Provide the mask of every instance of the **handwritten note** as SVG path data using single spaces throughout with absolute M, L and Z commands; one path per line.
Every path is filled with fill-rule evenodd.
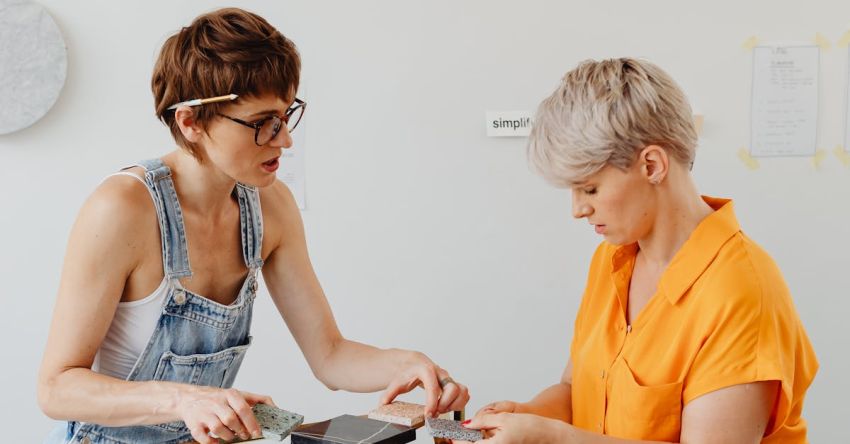
M 814 45 L 782 46 L 757 46 L 753 51 L 753 69 L 751 115 L 751 154 L 756 157 L 763 156 L 813 156 L 816 150 L 817 136 L 819 61 L 820 48 Z

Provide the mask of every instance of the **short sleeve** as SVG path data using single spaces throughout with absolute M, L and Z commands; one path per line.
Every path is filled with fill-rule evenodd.
M 761 303 L 756 293 L 731 295 L 718 292 L 713 296 L 729 299 L 718 306 L 704 308 L 702 325 L 706 331 L 702 346 L 697 354 L 685 378 L 683 392 L 683 403 L 687 404 L 694 399 L 707 393 L 726 387 L 763 380 L 780 379 L 778 375 L 760 373 L 760 360 L 768 357 L 759 355 L 759 348 L 761 321 Z
M 781 276 L 772 266 L 754 266 L 752 270 L 740 271 L 749 275 L 749 282 L 730 286 L 719 285 L 715 296 L 722 302 L 704 310 L 702 318 L 707 320 L 707 335 L 684 381 L 683 400 L 684 405 L 707 393 L 731 386 L 762 381 L 777 381 L 782 384 L 778 401 L 771 415 L 773 427 L 785 424 L 794 409 L 800 410 L 803 397 L 817 370 L 817 361 Z

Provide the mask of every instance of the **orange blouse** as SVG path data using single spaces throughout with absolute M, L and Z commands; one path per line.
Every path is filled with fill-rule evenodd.
M 729 200 L 703 197 L 715 211 L 701 222 L 672 260 L 659 281 L 656 292 L 629 327 L 626 322 L 629 284 L 638 248 L 636 244 L 617 246 L 603 241 L 592 259 L 587 286 L 577 316 L 571 351 L 573 365 L 572 382 L 573 424 L 580 428 L 623 438 L 678 442 L 680 434 L 683 407 L 699 396 L 729 386 L 759 381 L 781 381 L 781 394 L 772 412 L 763 443 L 806 443 L 806 423 L 801 416 L 804 396 L 818 369 L 818 363 L 778 267 L 762 249 L 742 233 Z

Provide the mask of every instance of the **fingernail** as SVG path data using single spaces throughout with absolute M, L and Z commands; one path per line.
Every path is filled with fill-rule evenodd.
M 466 420 L 461 423 L 461 424 L 465 426 L 469 424 L 471 421 L 471 419 L 467 420 Z
M 256 439 L 261 438 L 263 437 L 261 431 L 257 430 L 256 430 L 252 432 L 252 438 Z

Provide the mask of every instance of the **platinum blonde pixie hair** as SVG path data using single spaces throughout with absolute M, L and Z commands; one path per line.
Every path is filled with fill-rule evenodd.
M 528 146 L 528 155 L 531 166 L 549 182 L 558 187 L 571 187 L 609 165 L 625 170 L 631 166 L 642 149 L 650 144 L 663 147 L 671 157 L 689 168 L 693 163 L 697 142 L 697 136 L 690 106 L 682 90 L 669 75 L 655 65 L 646 61 L 629 58 L 621 58 L 598 61 L 588 59 L 566 73 L 556 90 L 541 103 L 537 111 Z

